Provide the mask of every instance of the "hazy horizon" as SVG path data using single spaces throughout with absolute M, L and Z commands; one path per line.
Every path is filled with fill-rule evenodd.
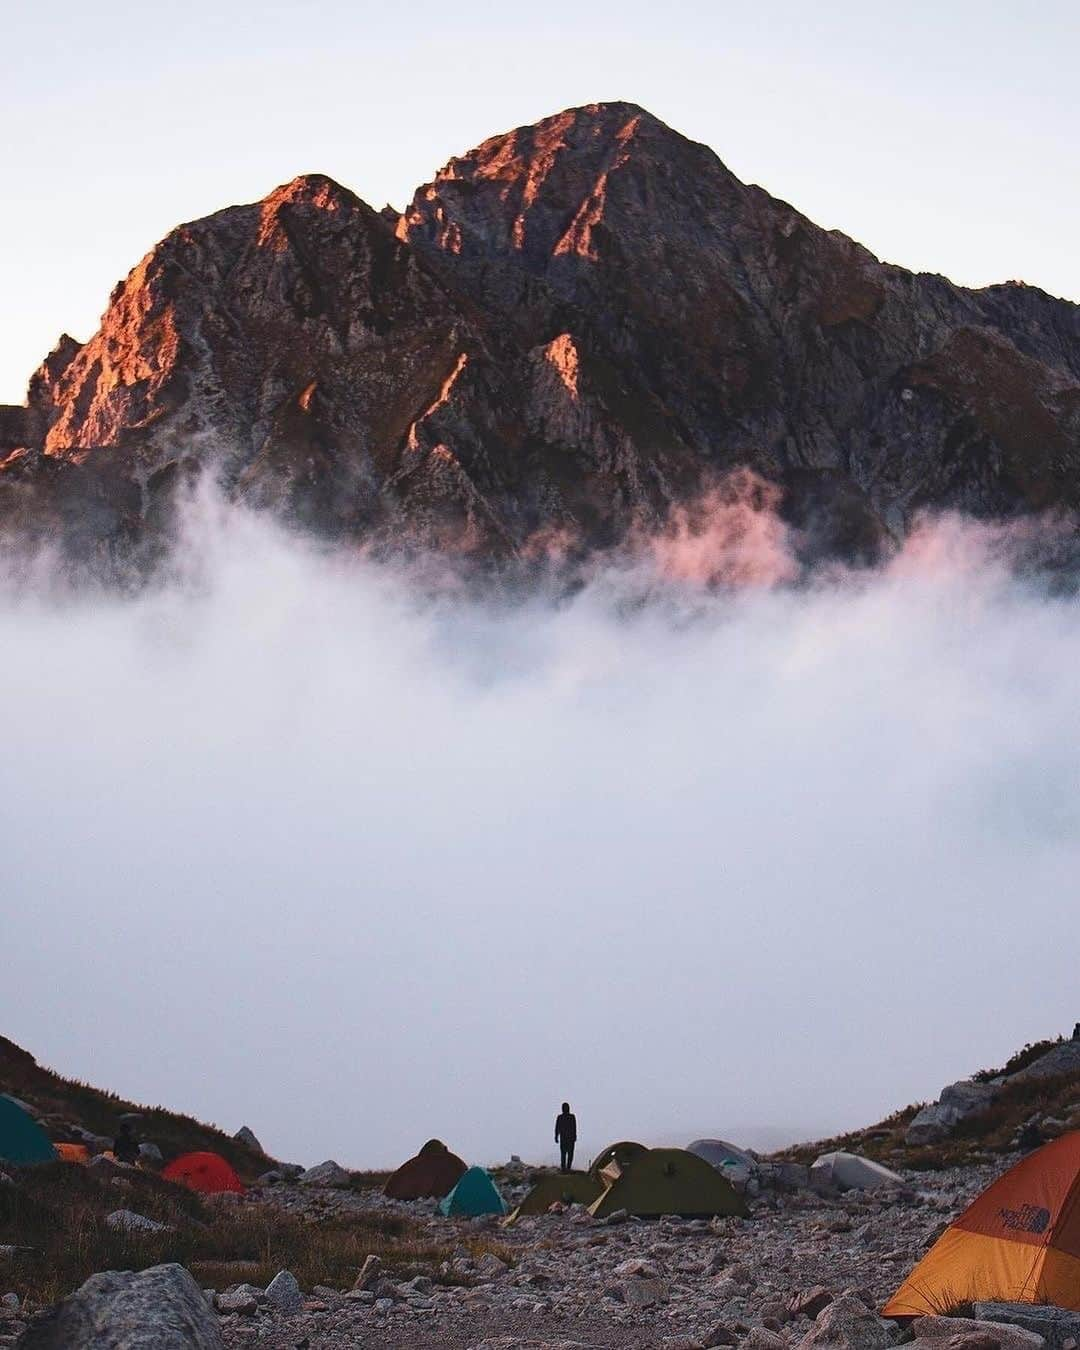
M 0 782 L 2 932 L 6 963 L 1 1030 L 58 1071 L 235 1129 L 248 1123 L 271 1152 L 288 1160 L 389 1167 L 437 1135 L 471 1160 L 553 1159 L 553 1116 L 563 1098 L 579 1113 L 583 1157 L 626 1135 L 648 1140 L 772 1130 L 803 1136 L 867 1124 L 1077 1020 L 1073 960 L 1080 928 L 1077 906 L 1080 604 L 1009 567 L 1035 528 L 982 526 L 950 517 L 922 526 L 888 564 L 869 574 L 827 570 L 796 585 L 702 586 L 668 537 L 629 561 L 605 560 L 578 590 L 476 596 L 426 573 L 311 544 L 207 496 L 193 503 L 171 579 L 134 595 L 68 590 L 46 562 L 7 573 L 0 589 L 0 701 L 8 713 Z M 752 548 L 754 567 L 732 556 L 731 576 L 782 577 L 786 531 L 775 528 L 690 544 L 692 556 Z
M 5 31 L 15 59 L 0 94 L 7 137 L 0 145 L 0 163 L 17 204 L 0 225 L 0 287 L 6 306 L 0 341 L 0 401 L 23 402 L 29 376 L 65 330 L 84 341 L 93 333 L 113 287 L 174 226 L 232 204 L 259 199 L 303 171 L 328 172 L 377 208 L 387 201 L 399 207 L 451 157 L 500 132 L 575 105 L 618 98 L 642 104 L 681 133 L 710 145 L 735 173 L 786 200 L 823 227 L 840 229 L 889 262 L 977 286 L 1019 278 L 1065 298 L 1080 299 L 1080 268 L 1073 243 L 1080 225 L 1080 183 L 1070 171 L 1080 98 L 1073 72 L 1080 49 L 1080 10 L 1057 0 L 1028 13 L 959 0 L 945 8 L 923 0 L 888 13 L 843 0 L 823 10 L 775 0 L 752 7 L 679 0 L 660 9 L 634 0 L 584 0 L 569 22 L 562 11 L 509 9 L 471 0 L 449 9 L 421 0 L 405 22 L 387 7 L 326 0 L 305 7 L 241 0 L 225 10 L 202 0 L 168 11 L 108 0 L 91 9 L 62 0 L 49 8 L 16 6 Z

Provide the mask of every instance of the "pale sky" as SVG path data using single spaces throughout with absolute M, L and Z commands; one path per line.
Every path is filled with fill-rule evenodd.
M 1080 8 L 1071 0 L 1024 6 L 993 0 L 922 0 L 886 6 L 843 0 L 809 6 L 804 1 L 586 0 L 572 7 L 416 0 L 408 6 L 323 0 L 311 3 L 193 0 L 171 5 L 0 0 L 6 62 L 0 90 L 0 168 L 5 189 L 0 222 L 0 399 L 22 401 L 28 376 L 63 330 L 85 340 L 93 331 L 112 287 L 174 224 L 265 193 L 302 171 L 327 171 L 372 203 L 399 205 L 448 158 L 492 134 L 581 102 L 621 98 L 642 104 L 676 128 L 708 144 L 744 179 L 760 183 L 826 226 L 844 229 L 886 259 L 977 285 L 1016 277 L 1080 301 L 1080 176 L 1074 171 L 1080 118 Z

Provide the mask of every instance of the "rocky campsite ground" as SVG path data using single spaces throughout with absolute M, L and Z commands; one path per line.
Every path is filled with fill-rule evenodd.
M 885 1301 L 948 1224 L 1028 1147 L 1080 1128 L 1080 1040 L 1079 1036 L 1027 1046 L 1004 1067 L 946 1087 L 936 1102 L 907 1109 L 866 1130 L 754 1162 L 745 1180 L 747 1217 L 641 1220 L 621 1212 L 599 1220 L 577 1205 L 507 1224 L 495 1217 L 444 1218 L 434 1200 L 397 1201 L 383 1194 L 384 1174 L 350 1172 L 329 1161 L 308 1170 L 273 1162 L 246 1127 L 236 1137 L 158 1108 L 138 1113 L 144 1145 L 158 1154 L 208 1146 L 229 1155 L 246 1184 L 245 1193 L 205 1197 L 159 1177 L 153 1164 L 130 1168 L 96 1155 L 86 1167 L 57 1162 L 0 1171 L 0 1344 L 35 1350 L 161 1346 L 214 1350 L 250 1345 L 275 1350 L 335 1350 L 339 1347 L 559 1348 L 584 1347 L 713 1347 L 879 1350 L 910 1340 L 949 1340 L 948 1350 L 1077 1350 L 1080 1314 L 1047 1335 L 965 1322 L 956 1306 L 906 1328 L 877 1316 Z M 11 1042 L 0 1041 L 0 1090 L 17 1095 L 53 1140 L 80 1138 L 92 1152 L 107 1146 L 132 1104 L 52 1073 Z M 839 1189 L 831 1173 L 807 1165 L 830 1145 L 877 1157 L 897 1178 L 873 1190 Z M 492 1172 L 508 1203 L 521 1200 L 542 1171 L 515 1159 Z M 1031 1311 L 978 1307 L 978 1315 L 1030 1323 Z
M 783 1345 L 841 1345 L 856 1350 L 881 1350 L 900 1339 L 900 1329 L 874 1312 L 949 1221 L 1016 1158 L 1007 1155 L 964 1167 L 904 1175 L 904 1184 L 870 1192 L 771 1188 L 750 1199 L 748 1218 L 641 1221 L 620 1214 L 598 1221 L 577 1207 L 504 1226 L 492 1218 L 444 1219 L 432 1201 L 398 1202 L 335 1177 L 339 1185 L 271 1181 L 221 1203 L 233 1218 L 256 1216 L 289 1225 L 298 1218 L 313 1226 L 376 1231 L 397 1219 L 406 1222 L 417 1253 L 435 1253 L 437 1258 L 385 1266 L 377 1256 L 362 1264 L 355 1280 L 300 1287 L 289 1274 L 265 1286 L 222 1279 L 203 1291 L 224 1347 L 264 1346 L 271 1350 L 335 1350 L 339 1347 L 506 1347 L 522 1344 L 647 1347 L 686 1350 L 699 1346 L 746 1345 L 752 1350 L 780 1350 Z M 0 1324 L 0 1344 L 16 1343 L 26 1324 L 15 1307 Z M 526 1169 L 503 1175 L 504 1191 L 514 1200 L 527 1189 Z
M 906 1185 L 872 1193 L 816 1194 L 808 1190 L 772 1191 L 751 1201 L 748 1219 L 638 1221 L 621 1216 L 595 1221 L 584 1209 L 520 1220 L 506 1229 L 491 1219 L 451 1220 L 429 1213 L 423 1221 L 433 1244 L 455 1243 L 455 1256 L 435 1272 L 434 1279 L 462 1279 L 462 1284 L 438 1285 L 430 1276 L 398 1281 L 375 1272 L 362 1290 L 315 1289 L 292 1314 L 263 1297 L 221 1318 L 225 1345 L 282 1347 L 476 1346 L 505 1337 L 606 1346 L 666 1348 L 749 1344 L 759 1350 L 776 1350 L 820 1331 L 814 1318 L 829 1304 L 847 1320 L 866 1321 L 851 1345 L 886 1345 L 892 1333 L 873 1314 L 947 1223 L 1014 1159 L 1002 1158 L 990 1163 L 905 1177 Z M 371 1205 L 412 1211 L 427 1204 L 399 1205 L 372 1194 L 295 1187 L 273 1189 L 258 1201 L 315 1214 L 362 1212 Z M 502 1249 L 477 1255 L 469 1250 L 479 1235 Z

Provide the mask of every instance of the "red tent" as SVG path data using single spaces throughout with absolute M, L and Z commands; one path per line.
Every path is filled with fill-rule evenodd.
M 228 1192 L 243 1194 L 245 1189 L 234 1169 L 224 1158 L 214 1152 L 196 1152 L 182 1155 L 168 1164 L 160 1174 L 163 1178 L 182 1184 L 198 1192 L 209 1194 Z

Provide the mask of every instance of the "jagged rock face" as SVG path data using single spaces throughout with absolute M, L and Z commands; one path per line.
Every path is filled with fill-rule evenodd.
M 721 469 L 745 462 L 802 494 L 847 495 L 847 525 L 860 492 L 897 528 L 920 506 L 954 506 L 985 513 L 1078 502 L 1080 458 L 1080 308 L 1020 286 L 968 293 L 942 280 L 883 265 L 851 239 L 818 228 L 785 204 L 735 179 L 708 148 L 691 143 L 630 104 L 581 108 L 489 141 L 448 166 L 417 194 L 398 231 L 429 256 L 441 256 L 443 276 L 537 341 L 564 327 L 662 408 L 674 432 L 704 461 Z
M 396 221 L 322 176 L 303 176 L 253 206 L 233 207 L 172 232 L 115 290 L 99 331 L 85 346 L 65 337 L 32 379 L 26 409 L 0 410 L 0 519 L 68 530 L 82 500 L 92 501 L 90 541 L 124 537 L 168 516 L 161 504 L 194 463 L 210 464 L 239 497 L 330 533 L 502 554 L 523 552 L 554 534 L 602 547 L 661 520 L 674 504 L 742 465 L 785 488 L 784 509 L 815 549 L 868 558 L 922 506 L 956 507 L 987 515 L 1080 504 L 1080 308 L 1017 285 L 972 292 L 880 263 L 863 248 L 734 177 L 714 155 L 628 103 L 579 108 L 491 140 L 448 164 Z

